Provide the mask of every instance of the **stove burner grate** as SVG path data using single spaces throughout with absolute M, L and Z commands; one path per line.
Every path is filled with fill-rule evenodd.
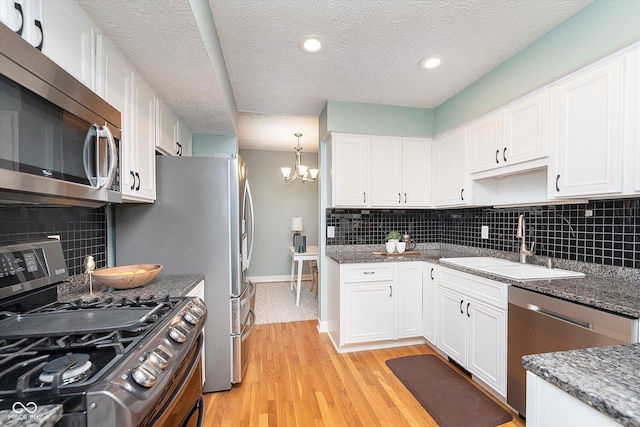
M 87 377 L 91 373 L 93 365 L 88 354 L 84 353 L 69 353 L 64 356 L 59 357 L 49 362 L 43 366 L 39 379 L 44 384 L 70 384 L 81 380 Z

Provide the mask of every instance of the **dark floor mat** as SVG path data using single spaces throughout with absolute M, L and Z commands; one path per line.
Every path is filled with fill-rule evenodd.
M 506 423 L 513 418 L 510 414 L 435 355 L 416 355 L 387 360 L 386 364 L 436 421 L 442 427 L 491 427 Z

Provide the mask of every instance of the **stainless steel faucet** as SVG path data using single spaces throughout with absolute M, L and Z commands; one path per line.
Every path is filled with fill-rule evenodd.
M 535 242 L 533 242 L 530 249 L 527 249 L 526 242 L 526 225 L 525 218 L 524 214 L 520 214 L 518 220 L 517 235 L 516 237 L 521 239 L 521 243 L 519 252 L 520 258 L 520 263 L 527 263 L 527 256 L 534 255 L 533 251 L 535 246 Z

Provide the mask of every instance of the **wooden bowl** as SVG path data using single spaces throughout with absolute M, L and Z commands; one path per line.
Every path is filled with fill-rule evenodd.
M 129 289 L 138 287 L 147 283 L 156 277 L 164 266 L 157 264 L 137 264 L 132 265 L 104 268 L 96 270 L 92 273 L 93 278 L 103 285 L 117 289 Z

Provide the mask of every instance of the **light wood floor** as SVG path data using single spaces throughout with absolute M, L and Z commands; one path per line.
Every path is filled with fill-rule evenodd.
M 244 380 L 240 385 L 233 387 L 231 391 L 205 394 L 206 408 L 203 427 L 231 426 L 305 426 L 364 426 L 438 426 L 413 396 L 384 364 L 386 360 L 407 355 L 435 353 L 428 345 L 411 346 L 380 350 L 338 354 L 326 334 L 317 332 L 317 321 L 310 321 L 257 325 L 251 333 L 254 347 Z M 517 415 L 513 413 L 513 420 L 502 427 L 523 427 L 526 423 Z

